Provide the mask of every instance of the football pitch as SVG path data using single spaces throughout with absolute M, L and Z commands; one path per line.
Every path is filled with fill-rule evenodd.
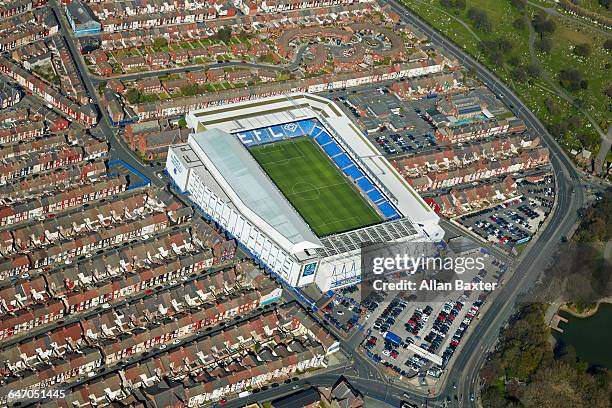
M 343 175 L 319 147 L 308 136 L 294 139 L 256 146 L 249 148 L 252 155 L 293 206 L 309 225 L 313 232 L 320 237 L 373 224 L 383 220 L 356 189 Z

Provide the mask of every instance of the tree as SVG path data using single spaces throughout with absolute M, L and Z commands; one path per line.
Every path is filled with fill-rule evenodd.
M 515 29 L 520 30 L 524 29 L 526 26 L 526 22 L 524 17 L 517 17 L 513 22 L 513 26 Z
M 158 49 L 167 46 L 168 43 L 166 38 L 162 37 L 158 37 L 153 40 L 153 47 Z
M 608 52 L 612 52 L 612 38 L 608 38 L 604 43 L 603 45 L 605 50 Z
M 535 63 L 530 63 L 527 67 L 527 72 L 529 76 L 533 78 L 537 78 L 541 76 L 541 69 L 539 65 Z
M 582 126 L 582 120 L 576 115 L 571 115 L 565 119 L 567 124 L 568 129 L 572 130 L 576 130 Z
M 495 38 L 497 39 L 486 40 L 482 41 L 481 46 L 488 56 L 491 62 L 496 65 L 500 65 L 503 64 L 504 56 L 509 54 L 512 50 L 513 46 L 512 42 L 507 39 L 503 38 Z
M 571 68 L 573 69 L 562 69 L 559 73 L 559 80 L 561 85 L 565 88 L 573 92 L 579 90 L 583 81 L 584 81 L 582 73 L 579 70 Z
M 542 36 L 546 34 L 552 34 L 556 29 L 556 24 L 553 20 L 548 18 L 545 13 L 542 12 L 535 15 L 532 23 L 535 31 Z
M 466 1 L 464 0 L 440 0 L 440 4 L 445 8 L 461 10 L 465 9 L 466 5 Z
M 578 139 L 579 139 L 583 147 L 588 149 L 596 147 L 600 141 L 599 138 L 596 134 L 592 133 L 588 133 L 586 134 L 582 134 L 578 135 Z M 596 234 L 597 227 L 596 229 L 592 227 L 598 223 L 594 222 L 591 226 L 591 232 L 593 232 L 594 236 L 600 235 L 602 234 Z M 605 224 L 604 227 L 605 229 Z
M 567 126 L 565 122 L 561 121 L 562 122 L 557 122 L 550 125 L 550 131 L 553 136 L 557 139 L 561 139 L 562 138 L 566 135 L 567 131 Z
M 516 67 L 517 67 L 521 64 L 521 60 L 519 56 L 515 55 L 513 55 L 508 59 L 508 63 L 513 66 Z
M 231 27 L 224 26 L 224 27 L 219 28 L 217 32 L 214 37 L 216 39 L 222 41 L 227 44 L 231 41 L 232 31 Z
M 510 0 L 511 4 L 520 11 L 526 10 L 525 9 L 527 5 L 527 0 Z
M 480 9 L 476 7 L 471 7 L 468 11 L 468 17 L 473 23 L 475 27 L 485 32 L 491 32 L 492 26 L 488 15 L 485 11 Z
M 549 53 L 552 49 L 553 45 L 553 43 L 551 39 L 547 37 L 545 37 L 536 41 L 535 45 L 538 50 L 545 53 Z
M 526 82 L 529 78 L 527 71 L 523 66 L 519 66 L 512 70 L 511 74 L 512 78 L 513 79 L 518 82 Z
M 573 52 L 577 55 L 581 57 L 588 57 L 591 53 L 591 45 L 588 43 L 582 43 L 575 46 Z

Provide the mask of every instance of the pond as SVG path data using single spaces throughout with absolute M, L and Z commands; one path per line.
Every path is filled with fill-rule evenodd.
M 609 349 L 612 342 L 612 304 L 605 303 L 600 305 L 598 310 L 593 316 L 584 318 L 575 317 L 565 312 L 560 312 L 561 316 L 569 320 L 567 323 L 560 322 L 559 327 L 563 329 L 565 333 L 560 333 L 553 331 L 555 339 L 559 342 L 569 345 L 573 345 L 580 360 L 586 362 L 590 365 L 599 365 L 612 369 L 612 354 Z

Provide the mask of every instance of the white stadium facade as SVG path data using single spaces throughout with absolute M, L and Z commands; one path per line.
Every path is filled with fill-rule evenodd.
M 333 290 L 360 282 L 360 249 L 363 242 L 439 242 L 445 234 L 439 224 L 439 218 L 333 101 L 309 93 L 294 93 L 224 105 L 188 112 L 186 122 L 193 131 L 186 143 L 170 146 L 165 169 L 176 187 L 208 218 L 220 226 L 265 267 L 294 288 L 314 283 L 323 291 Z M 352 181 L 384 219 L 381 223 L 323 237 L 317 237 L 248 151 L 247 147 L 306 135 L 313 137 L 347 179 Z

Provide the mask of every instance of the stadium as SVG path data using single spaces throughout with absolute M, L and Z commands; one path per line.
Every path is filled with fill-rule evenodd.
M 287 95 L 279 95 L 192 111 L 186 115 L 186 122 L 193 132 L 186 143 L 170 146 L 165 169 L 175 185 L 205 216 L 219 225 L 265 267 L 292 286 L 301 287 L 314 282 L 324 292 L 360 282 L 360 248 L 363 243 L 416 241 L 437 242 L 443 238 L 443 231 L 438 224 L 439 218 L 350 120 L 331 100 L 311 94 L 294 93 Z

